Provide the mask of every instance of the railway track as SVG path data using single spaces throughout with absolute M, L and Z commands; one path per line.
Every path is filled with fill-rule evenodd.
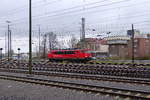
M 92 65 L 88 64 L 90 65 L 80 64 L 64 64 L 56 63 L 52 63 L 46 62 L 48 63 L 43 62 L 43 63 L 41 62 L 37 62 L 39 63 L 33 63 L 33 67 L 32 68 L 33 70 L 46 71 L 62 72 L 71 73 L 77 73 L 84 74 L 101 75 L 106 75 L 117 76 L 134 77 L 146 78 L 150 78 L 150 68 L 140 67 L 135 67 L 137 66 L 132 67 L 125 65 L 127 66 L 121 65 L 122 66 L 112 65 Z M 19 63 L 19 66 L 18 63 L 14 63 L 8 64 L 9 63 L 4 63 L 0 65 L 0 68 L 8 68 L 8 69 L 12 68 L 16 69 L 15 68 L 21 69 L 28 70 L 28 63 L 25 62 Z
M 68 73 L 52 72 L 47 71 L 43 71 L 33 70 L 32 74 L 35 75 L 41 75 L 58 77 L 70 78 L 81 79 L 91 80 L 102 81 L 117 82 L 125 83 L 136 84 L 146 85 L 150 85 L 150 79 L 133 78 L 123 77 L 110 76 L 102 75 L 92 75 L 84 74 Z M 24 73 L 28 74 L 28 70 L 12 69 L 6 69 L 0 68 L 0 71 L 3 72 L 7 72 L 20 73 Z
M 78 78 L 96 80 L 110 81 L 121 82 L 132 83 L 141 84 L 145 84 L 149 85 L 150 84 L 149 80 L 138 80 L 134 78 L 150 78 L 150 68 L 139 67 L 141 68 L 136 67 L 120 66 L 106 65 L 108 66 L 100 65 L 92 65 L 74 64 L 62 64 L 58 63 L 40 62 L 34 62 L 33 64 L 32 71 L 33 69 L 33 74 L 41 75 L 58 76 L 63 77 Z M 10 63 L 6 62 L 1 63 L 0 66 L 0 70 L 3 71 L 19 73 L 28 73 L 28 63 L 24 62 L 20 62 L 18 67 L 18 62 L 15 62 L 11 61 Z M 121 77 L 129 77 L 128 79 L 126 78 L 120 78 L 119 80 L 118 76 Z M 68 74 L 63 74 L 66 73 L 73 73 L 68 76 Z M 114 76 L 113 78 L 109 78 L 112 76 Z M 101 74 L 103 77 L 100 77 Z M 109 77 L 104 77 L 106 76 L 108 76 Z M 130 77 L 130 81 L 129 79 Z M 118 77 L 115 77 L 116 76 Z
M 113 76 L 105 74 L 98 74 L 97 72 L 87 73 L 90 70 L 94 71 L 101 68 L 104 70 L 100 70 L 105 72 L 107 71 L 110 71 L 110 69 L 115 72 L 118 70 L 113 70 L 110 68 L 113 68 L 115 66 L 106 66 L 105 65 L 106 69 L 104 69 L 104 66 L 98 65 L 94 66 L 94 69 L 90 64 L 89 66 L 80 64 L 66 64 L 48 63 L 42 62 L 44 63 L 33 63 L 33 67 L 32 67 L 34 76 L 35 75 L 39 75 L 52 76 L 70 78 L 85 79 L 92 80 L 118 82 L 134 84 L 150 85 L 150 80 L 148 79 L 142 79 L 132 78 Z M 122 90 L 122 89 L 115 88 L 109 87 L 91 86 L 83 84 L 69 83 L 64 83 L 56 81 L 41 80 L 27 77 L 23 77 L 4 75 L 0 75 L 1 80 L 2 79 L 6 79 L 24 82 L 39 84 L 43 85 L 60 87 L 65 88 L 73 89 L 83 91 L 96 93 L 100 93 L 118 96 L 124 97 L 128 97 L 136 99 L 145 99 L 149 100 L 150 98 L 150 93 L 142 91 L 135 91 L 127 89 Z M 4 63 L 0 65 L 0 71 L 9 72 L 20 73 L 24 73 L 28 74 L 28 68 L 27 63 L 20 63 L 19 66 L 15 63 Z M 136 72 L 140 72 L 139 74 L 141 73 L 141 70 L 142 69 L 142 72 L 148 71 L 150 70 L 145 68 L 141 68 Z M 126 66 L 127 67 L 118 66 L 120 67 L 115 67 L 116 68 L 129 68 Z M 21 66 L 23 67 L 18 67 Z
M 101 86 L 96 86 L 84 84 L 81 84 L 73 82 L 67 82 L 55 81 L 46 79 L 38 78 L 23 76 L 6 75 L 4 75 L 0 74 L 0 79 L 3 79 L 16 81 L 30 83 L 38 84 L 43 85 L 49 86 L 58 87 L 66 89 L 71 89 L 81 91 L 95 93 L 110 94 L 108 95 L 118 96 L 126 98 L 132 98 L 137 100 L 140 99 L 145 100 L 149 100 L 150 98 L 150 92 L 142 91 L 133 90 L 127 89 L 123 89 L 117 88 L 106 86 L 107 87 Z
M 129 63 L 111 63 L 107 62 L 109 63 L 105 62 L 101 62 L 99 63 L 96 61 L 93 61 L 89 62 L 84 63 L 86 62 L 82 63 L 81 61 L 80 64 L 89 65 L 89 64 L 92 65 L 90 64 L 95 65 L 116 65 L 120 66 L 118 65 L 129 66 L 144 66 L 142 67 L 146 66 L 150 66 L 150 63 L 144 64 L 140 63 L 142 64 L 138 63 L 133 63 L 135 64 Z M 60 64 L 65 63 L 63 62 L 51 62 L 48 60 L 39 60 L 41 61 L 37 60 L 39 61 L 33 61 L 33 63 L 45 63 L 43 64 L 48 63 L 58 63 Z M 28 63 L 28 62 L 24 60 L 25 61 L 21 60 L 17 61 L 18 60 L 12 60 L 9 62 L 13 63 L 17 63 L 24 62 Z M 4 62 L 8 63 L 8 60 L 4 59 L 0 61 L 0 63 L 6 63 Z M 65 62 L 67 64 L 79 64 L 80 63 L 73 62 L 66 62 L 68 63 Z

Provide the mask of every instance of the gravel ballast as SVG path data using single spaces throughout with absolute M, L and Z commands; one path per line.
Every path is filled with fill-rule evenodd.
M 28 83 L 17 82 L 15 81 L 4 80 L 0 79 L 0 100 L 120 100 L 116 98 L 118 97 L 107 96 L 109 95 L 96 94 L 88 93 L 80 91 L 65 89 L 54 87 L 40 85 Z

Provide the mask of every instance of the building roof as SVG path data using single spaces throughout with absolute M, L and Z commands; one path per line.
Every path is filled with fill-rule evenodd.
M 107 44 L 107 40 L 95 38 L 85 38 L 85 41 L 88 42 L 93 43 L 97 43 L 105 45 Z
M 128 36 L 109 36 L 111 37 L 107 37 L 104 39 L 108 41 L 111 40 L 128 40 L 132 39 Z

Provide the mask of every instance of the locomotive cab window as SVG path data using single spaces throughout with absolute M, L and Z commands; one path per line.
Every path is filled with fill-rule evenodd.
M 58 52 L 54 52 L 54 54 L 75 54 L 75 51 L 56 51 Z
M 55 54 L 64 54 L 64 52 L 58 51 L 56 52 L 53 53 Z
M 75 52 L 73 51 L 66 51 L 63 53 L 68 54 L 75 54 Z

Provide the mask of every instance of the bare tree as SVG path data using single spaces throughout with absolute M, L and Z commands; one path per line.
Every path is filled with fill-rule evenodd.
M 41 51 L 42 55 L 41 53 L 42 57 L 42 58 L 46 58 L 46 53 L 47 49 L 46 51 L 47 47 L 46 49 L 47 36 L 45 33 L 43 36 L 41 47 L 42 53 Z
M 41 54 L 43 58 L 46 58 L 47 52 L 54 49 L 57 49 L 58 47 L 57 35 L 52 32 L 47 32 L 49 33 L 45 33 L 43 36 L 42 43 L 41 44 L 41 48 L 40 46 L 42 53 L 43 54 Z
M 49 48 L 48 46 L 49 50 L 51 50 L 56 49 L 58 46 L 57 35 L 52 32 L 48 32 L 47 34 L 48 38 L 48 42 Z
M 69 48 L 76 48 L 77 46 L 78 41 L 76 37 L 73 35 L 72 34 L 71 40 L 68 42 Z

